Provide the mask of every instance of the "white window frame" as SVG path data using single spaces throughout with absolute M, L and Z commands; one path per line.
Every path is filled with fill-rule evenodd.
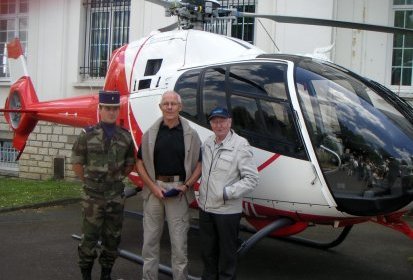
M 391 49 L 392 53 L 391 58 L 391 68 L 389 80 L 389 84 L 391 88 L 398 89 L 395 91 L 402 91 L 411 90 L 413 83 L 413 46 L 409 48 L 405 48 L 404 43 L 406 37 L 404 34 L 403 39 L 403 44 L 401 48 L 395 48 L 394 43 L 391 43 Z M 396 68 L 400 68 L 402 72 L 405 68 L 411 68 L 410 84 L 403 85 L 403 71 L 400 75 L 401 78 L 399 84 L 393 82 L 393 72 Z M 396 19 L 396 13 L 401 11 L 406 12 L 411 11 L 413 17 L 413 0 L 411 4 L 394 4 L 396 1 L 393 0 L 393 11 L 392 9 L 393 17 L 393 23 Z M 412 52 L 412 56 L 411 63 L 410 67 L 405 67 L 403 62 L 404 58 L 405 50 L 408 49 Z M 402 55 L 400 64 L 394 65 L 394 53 L 397 49 L 402 51 Z M 406 27 L 404 26 L 397 26 L 400 27 Z
M 23 48 L 24 54 L 27 58 L 28 26 L 28 13 L 29 5 L 28 0 L 5 0 L 0 3 L 0 28 L 1 28 L 1 21 L 14 21 L 14 25 L 13 29 L 8 29 L 9 27 L 8 25 L 6 30 L 0 29 L 1 33 L 5 32 L 5 40 L 0 42 L 0 48 L 3 48 L 3 56 L 0 56 L 0 82 L 10 82 L 10 74 L 8 70 L 7 55 L 7 43 L 11 41 L 14 38 L 19 38 Z M 10 9 L 14 4 L 14 12 L 2 13 L 1 12 L 4 9 Z M 20 13 L 20 9 L 22 5 L 26 5 L 26 11 Z M 26 23 L 22 29 L 22 24 L 24 24 L 24 20 Z M 0 39 L 1 40 L 1 34 Z

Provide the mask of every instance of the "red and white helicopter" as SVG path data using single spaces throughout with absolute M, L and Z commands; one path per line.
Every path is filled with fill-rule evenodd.
M 267 236 L 282 237 L 295 235 L 305 230 L 311 225 L 329 225 L 343 230 L 336 240 L 323 244 L 300 240 L 306 244 L 324 248 L 333 247 L 343 241 L 353 225 L 371 220 L 401 231 L 413 240 L 413 230 L 401 218 L 413 205 L 413 110 L 407 103 L 383 86 L 332 63 L 308 57 L 282 54 L 267 54 L 253 45 L 240 40 L 188 28 L 198 25 L 215 16 L 240 16 L 263 17 L 282 22 L 342 27 L 392 33 L 413 34 L 413 30 L 382 26 L 328 20 L 242 13 L 220 9 L 215 1 L 152 1 L 165 6 L 172 15 L 177 15 L 180 22 L 113 51 L 104 86 L 104 90 L 118 90 L 121 94 L 121 110 L 118 123 L 130 131 L 137 148 L 141 141 L 141 135 L 161 114 L 158 105 L 162 94 L 167 90 L 174 90 L 181 94 L 183 102 L 182 117 L 187 118 L 203 140 L 212 133 L 207 122 L 207 113 L 217 105 L 229 107 L 233 117 L 233 128 L 241 135 L 247 138 L 254 148 L 254 157 L 260 173 L 260 185 L 243 200 L 244 214 L 255 234 L 241 246 L 239 253 L 243 254 L 260 239 Z M 95 124 L 98 120 L 98 94 L 46 102 L 39 102 L 27 70 L 19 41 L 15 40 L 7 46 L 13 82 L 4 109 L 6 119 L 14 131 L 13 146 L 22 153 L 29 135 L 39 120 L 81 127 Z M 130 179 L 141 189 L 141 184 L 137 173 L 132 173 Z M 174 31 L 167 31 L 178 25 L 182 28 Z

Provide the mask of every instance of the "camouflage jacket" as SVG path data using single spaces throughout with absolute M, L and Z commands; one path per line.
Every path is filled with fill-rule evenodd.
M 130 133 L 126 130 L 118 126 L 116 126 L 114 135 L 110 141 L 104 141 L 104 131 L 99 122 L 97 125 L 85 128 L 78 137 L 73 146 L 71 160 L 72 164 L 81 164 L 84 166 L 85 182 L 85 189 L 96 192 L 113 192 L 117 193 L 123 191 L 123 185 L 121 181 L 125 178 L 124 171 L 126 166 L 135 165 L 134 145 Z

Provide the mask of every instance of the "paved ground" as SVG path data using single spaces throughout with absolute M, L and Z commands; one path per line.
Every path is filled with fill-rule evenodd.
M 337 247 L 326 251 L 302 247 L 277 240 L 267 239 L 260 242 L 239 264 L 239 279 L 353 279 L 413 279 L 413 264 L 407 260 L 413 256 L 413 241 L 393 230 L 371 223 L 355 226 L 345 242 Z M 0 214 L 0 279 L 26 280 L 27 279 L 58 280 L 80 279 L 80 274 L 76 263 L 77 257 L 76 250 L 77 242 L 71 238 L 71 234 L 80 232 L 80 211 L 77 203 L 64 206 L 57 206 L 33 210 L 22 210 Z M 141 252 L 141 219 L 126 218 L 124 227 L 122 247 L 136 253 Z M 114 268 L 113 279 L 141 279 L 141 266 L 120 258 Z M 198 235 L 196 231 L 190 231 L 189 242 L 190 274 L 199 276 L 202 268 L 199 256 Z M 307 235 L 317 238 L 332 236 L 331 228 L 317 227 L 307 232 Z M 167 235 L 163 237 L 162 261 L 169 264 L 169 241 Z M 140 210 L 140 199 L 136 197 L 128 200 L 127 209 Z M 94 279 L 98 279 L 98 265 L 94 269 Z M 159 280 L 172 278 L 162 275 Z M 413 227 L 413 220 L 410 216 L 408 221 Z

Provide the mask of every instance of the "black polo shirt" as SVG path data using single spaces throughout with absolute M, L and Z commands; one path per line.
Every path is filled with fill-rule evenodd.
M 171 129 L 162 122 L 159 129 L 156 139 L 154 150 L 154 161 L 155 175 L 170 176 L 179 175 L 183 181 L 185 179 L 186 175 L 184 163 L 185 157 L 185 152 L 183 130 L 181 123 Z M 139 159 L 142 159 L 141 147 L 140 147 L 137 155 Z

